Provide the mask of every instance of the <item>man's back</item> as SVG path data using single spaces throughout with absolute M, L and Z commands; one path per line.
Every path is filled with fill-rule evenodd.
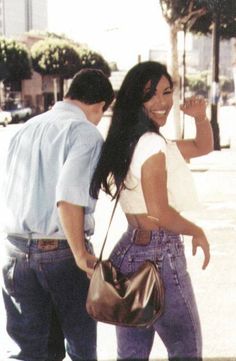
M 77 197 L 77 191 L 81 193 L 81 189 L 78 189 L 79 178 L 83 182 L 89 184 L 89 180 L 102 142 L 102 138 L 94 125 L 89 122 L 82 111 L 77 106 L 63 102 L 58 102 L 50 111 L 33 118 L 27 123 L 15 134 L 10 143 L 7 160 L 7 171 L 5 180 L 4 195 L 7 207 L 6 220 L 4 227 L 6 232 L 25 234 L 32 233 L 65 238 L 59 223 L 56 204 L 57 200 L 57 193 L 68 193 L 70 198 L 73 191 L 75 202 Z M 94 206 L 93 201 L 86 199 L 83 204 L 87 209 L 87 213 L 92 213 Z M 85 164 L 83 164 L 83 156 L 88 152 L 94 155 L 88 165 L 88 158 L 84 157 Z

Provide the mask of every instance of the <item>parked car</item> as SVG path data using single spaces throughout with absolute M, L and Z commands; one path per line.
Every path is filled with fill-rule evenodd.
M 12 103 L 8 105 L 4 108 L 9 112 L 10 112 L 12 118 L 12 122 L 17 123 L 23 121 L 25 121 L 31 117 L 32 113 L 32 108 L 24 106 L 23 104 L 19 103 Z
M 0 108 L 0 124 L 4 126 L 4 127 L 8 125 L 11 121 L 12 123 L 12 117 L 10 112 L 9 111 L 5 111 Z

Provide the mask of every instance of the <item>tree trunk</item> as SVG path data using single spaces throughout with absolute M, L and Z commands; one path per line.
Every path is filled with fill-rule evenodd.
M 64 79 L 63 77 L 59 77 L 59 93 L 58 100 L 63 100 L 64 94 Z
M 233 72 L 234 88 L 234 96 L 236 101 L 236 39 L 232 39 L 232 54 L 233 68 Z
M 0 107 L 1 107 L 3 106 L 5 102 L 4 91 L 4 84 L 2 80 L 0 82 Z
M 174 103 L 173 107 L 174 129 L 175 138 L 180 139 L 182 135 L 182 127 L 180 121 L 180 79 L 179 72 L 178 49 L 178 40 L 177 38 L 178 34 L 178 30 L 177 25 L 174 24 L 170 25 L 170 55 L 168 58 L 169 60 L 168 69 L 172 77 L 174 84 Z
M 53 78 L 53 86 L 54 100 L 54 105 L 56 103 L 58 98 L 57 83 L 57 78 Z

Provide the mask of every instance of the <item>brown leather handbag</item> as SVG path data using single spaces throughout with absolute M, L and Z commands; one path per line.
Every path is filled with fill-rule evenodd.
M 115 269 L 110 260 L 102 260 L 102 255 L 108 234 L 109 229 L 115 212 L 119 197 L 117 197 L 103 245 L 91 279 L 87 298 L 86 307 L 87 311 L 91 317 L 98 321 L 120 326 L 145 327 L 149 327 L 162 314 L 164 305 L 164 288 L 157 265 L 153 262 L 148 260 L 143 263 L 137 271 L 129 276 L 124 276 Z

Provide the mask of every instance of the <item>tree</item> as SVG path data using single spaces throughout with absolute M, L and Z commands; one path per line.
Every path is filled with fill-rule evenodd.
M 180 79 L 179 72 L 178 49 L 178 45 L 177 36 L 179 31 L 186 31 L 188 27 L 192 25 L 194 21 L 205 13 L 205 6 L 200 6 L 194 7 L 193 5 L 195 1 L 193 0 L 160 0 L 160 3 L 163 15 L 170 27 L 170 35 L 171 53 L 169 59 L 170 60 L 169 69 L 176 87 L 174 94 L 174 113 L 176 137 L 179 138 L 182 136 L 182 132 L 180 124 L 180 112 L 179 108 L 180 96 Z
M 59 99 L 63 99 L 64 79 L 70 79 L 81 69 L 85 67 L 97 68 L 102 70 L 108 76 L 110 76 L 111 72 L 108 64 L 101 55 L 88 49 L 80 47 L 81 46 L 71 40 L 55 34 L 50 34 L 49 37 L 39 41 L 34 44 L 31 49 L 31 53 L 34 70 L 42 75 L 49 75 L 59 80 Z
M 200 95 L 206 97 L 204 98 L 208 98 L 209 87 L 206 81 L 206 74 L 203 72 L 195 75 L 187 76 L 186 81 L 189 91 L 195 95 Z
M 198 0 L 198 3 L 206 9 L 205 14 L 196 20 L 196 21 L 191 28 L 191 31 L 200 34 L 212 34 L 212 25 L 214 21 L 215 12 L 220 14 L 219 32 L 221 39 L 230 39 L 236 36 L 236 28 L 235 24 L 236 20 L 236 4 L 235 0 Z
M 220 95 L 219 70 L 220 39 L 229 39 L 236 36 L 236 4 L 235 0 L 200 0 L 201 4 L 207 10 L 204 16 L 198 19 L 192 27 L 191 31 L 202 34 L 208 34 L 212 31 L 212 52 L 213 50 L 212 59 L 212 86 L 211 109 L 211 124 L 213 129 L 214 141 L 214 150 L 220 150 L 219 128 L 217 120 L 218 108 L 218 103 Z
M 219 42 L 220 38 L 228 39 L 236 35 L 236 29 L 235 25 L 236 17 L 236 0 L 160 0 L 163 14 L 170 26 L 172 36 L 171 41 L 173 49 L 172 54 L 173 71 L 175 82 L 176 80 L 178 85 L 177 65 L 178 63 L 177 54 L 177 33 L 179 30 L 188 31 L 192 31 L 197 33 L 206 34 L 212 32 L 213 44 L 213 60 L 212 83 L 212 112 L 211 121 L 214 137 L 214 145 L 215 149 L 220 149 L 219 134 L 219 128 L 217 122 L 217 104 L 219 96 L 219 68 L 218 64 L 219 60 Z
M 89 50 L 85 48 L 79 48 L 78 51 L 79 51 L 79 55 L 81 60 L 82 68 L 88 67 L 91 68 L 96 68 L 102 70 L 107 77 L 109 77 L 111 74 L 111 70 L 108 63 L 106 61 L 101 55 L 96 52 Z
M 37 42 L 33 45 L 31 49 L 31 53 L 33 65 L 34 70 L 42 75 L 50 75 L 55 78 L 59 79 L 60 88 L 59 93 L 59 99 L 63 98 L 64 79 L 68 79 L 73 77 L 76 72 L 81 69 L 81 62 L 79 54 L 77 48 L 73 44 L 66 40 L 53 38 L 48 38 Z
M 4 85 L 8 85 L 12 90 L 19 90 L 21 87 L 21 80 L 30 78 L 32 69 L 31 58 L 29 53 L 25 45 L 18 41 L 9 38 L 1 37 L 0 40 L 0 81 L 4 83 Z

